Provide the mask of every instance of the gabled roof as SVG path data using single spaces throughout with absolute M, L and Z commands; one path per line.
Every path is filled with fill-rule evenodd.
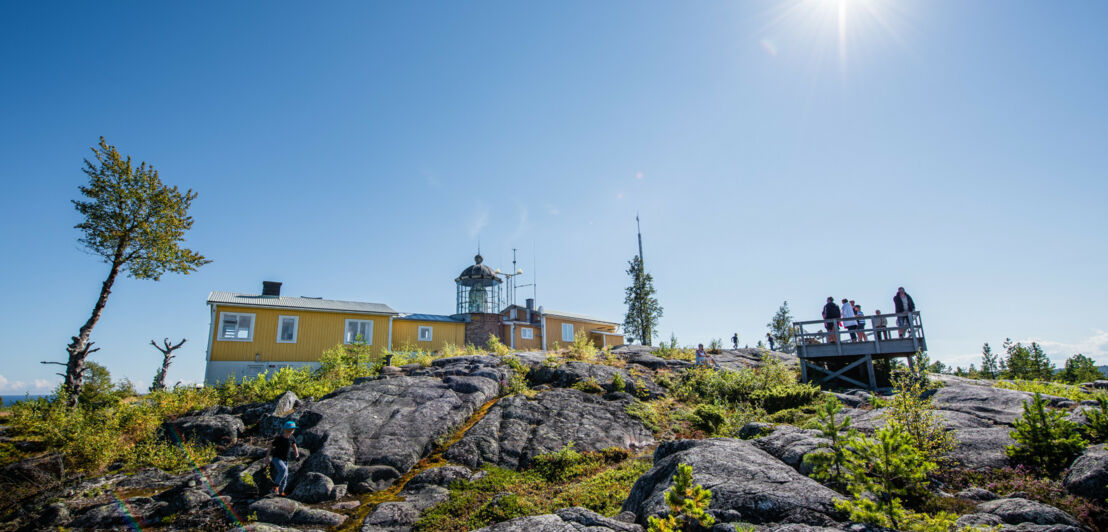
M 579 314 L 544 309 L 544 315 L 566 318 L 579 321 L 606 324 L 619 326 L 621 324 L 619 323 L 601 319 Z
M 305 297 L 273 296 L 266 296 L 217 291 L 212 291 L 208 297 L 207 304 L 223 304 L 255 307 L 326 311 L 386 315 L 396 315 L 399 313 L 387 305 L 379 303 L 344 301 Z
M 461 316 L 435 315 L 431 314 L 408 313 L 401 313 L 395 318 L 399 320 L 424 321 L 440 322 L 465 323 L 465 318 Z

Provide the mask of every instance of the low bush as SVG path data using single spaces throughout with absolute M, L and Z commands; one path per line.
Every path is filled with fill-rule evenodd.
M 1108 397 L 1101 396 L 1097 398 L 1098 405 L 1084 412 L 1087 424 L 1084 428 L 1085 434 L 1089 441 L 1093 443 L 1101 443 L 1108 442 Z
M 597 358 L 598 350 L 588 337 L 585 331 L 581 330 L 576 332 L 573 343 L 568 346 L 568 351 L 564 354 L 565 358 L 572 360 L 593 363 Z
M 490 336 L 486 343 L 486 347 L 490 353 L 496 356 L 505 357 L 511 355 L 511 348 L 501 342 L 498 336 L 494 334 Z
M 613 391 L 617 392 L 624 391 L 626 387 L 626 383 L 621 373 L 615 373 L 612 380 L 611 384 Z
M 1056 475 L 1068 466 L 1088 444 L 1080 435 L 1076 424 L 1068 420 L 1063 412 L 1047 409 L 1045 400 L 1040 393 L 1036 393 L 1032 402 L 1023 403 L 1023 416 L 1015 420 L 1013 425 L 1015 429 L 1010 434 L 1017 444 L 1006 448 L 1007 455 L 1016 462 L 1036 468 L 1046 475 Z
M 727 417 L 727 412 L 722 407 L 711 404 L 701 404 L 694 409 L 690 416 L 692 427 L 696 429 L 701 430 L 710 436 L 720 436 L 728 428 Z
M 951 432 L 947 430 L 929 398 L 924 400 L 925 384 L 922 380 L 908 376 L 903 376 L 892 379 L 896 393 L 886 403 L 887 408 L 886 417 L 903 429 L 910 438 L 913 446 L 922 453 L 927 460 L 939 462 L 958 444 Z
M 651 354 L 664 359 L 694 361 L 695 359 L 695 349 L 684 347 L 679 347 L 676 336 L 671 334 L 671 337 L 668 343 L 663 342 L 656 348 L 652 350 Z
M 590 378 L 574 383 L 571 388 L 587 393 L 595 394 L 604 392 L 604 388 L 592 377 L 588 377 Z
M 704 367 L 696 367 L 688 370 L 671 385 L 671 393 L 679 399 L 695 404 L 706 403 L 733 405 L 741 403 L 751 403 L 771 412 L 801 406 L 809 403 L 819 395 L 819 389 L 812 385 L 798 383 L 796 372 L 786 367 L 776 359 L 769 359 L 760 367 L 743 369 L 738 371 L 720 370 Z

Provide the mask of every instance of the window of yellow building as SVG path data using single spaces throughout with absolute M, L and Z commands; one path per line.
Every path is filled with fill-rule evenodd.
M 574 342 L 574 328 L 573 324 L 567 323 L 562 323 L 562 340 L 568 342 Z
M 533 333 L 533 329 L 528 327 L 520 327 L 520 335 L 521 339 L 531 340 L 534 336 Z
M 344 344 L 352 344 L 359 341 L 366 344 L 372 344 L 373 330 L 373 322 L 369 320 L 346 319 L 345 322 L 345 329 Z
M 296 343 L 298 331 L 298 316 L 278 316 L 278 328 L 277 343 Z
M 428 342 L 432 341 L 433 335 L 433 328 L 430 326 L 418 326 L 418 340 L 421 341 Z
M 252 341 L 253 335 L 255 314 L 241 313 L 222 312 L 220 318 L 220 331 L 218 339 L 222 341 Z

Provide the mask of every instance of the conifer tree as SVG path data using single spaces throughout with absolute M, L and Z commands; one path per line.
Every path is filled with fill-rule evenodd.
M 982 350 L 982 363 L 979 375 L 981 378 L 988 379 L 994 379 L 998 378 L 1000 371 L 998 363 L 998 355 L 992 352 L 991 348 L 988 343 L 984 343 Z
M 773 338 L 775 350 L 780 352 L 791 353 L 795 352 L 796 348 L 795 343 L 795 334 L 793 326 L 793 319 L 789 310 L 787 301 L 784 301 L 771 320 L 767 325 L 771 337 Z
M 1058 379 L 1066 383 L 1075 384 L 1094 381 L 1103 378 L 1093 359 L 1082 354 L 1078 354 L 1069 358 L 1065 361 L 1064 368 L 1058 375 Z
M 1018 444 L 1006 447 L 1006 453 L 1014 460 L 1043 470 L 1048 473 L 1055 473 L 1069 466 L 1070 462 L 1087 446 L 1087 442 L 1080 436 L 1076 424 L 1069 420 L 1063 412 L 1047 409 L 1045 400 L 1040 393 L 1036 393 L 1033 400 L 1023 404 L 1023 415 L 1012 424 L 1016 428 L 1009 433 Z
M 636 255 L 629 263 L 629 268 L 627 272 L 631 278 L 631 285 L 627 287 L 625 301 L 627 311 L 623 325 L 628 335 L 638 339 L 642 345 L 651 345 L 653 336 L 659 320 L 663 313 L 663 309 L 656 298 L 652 275 L 645 272 L 641 257 Z
M 827 397 L 817 412 L 820 434 L 829 442 L 819 444 L 827 452 L 811 453 L 804 457 L 804 461 L 813 467 L 813 477 L 820 480 L 828 481 L 841 486 L 844 482 L 844 468 L 846 460 L 845 442 L 856 437 L 858 432 L 850 427 L 851 420 L 850 416 L 844 416 L 840 419 L 836 416 L 842 409 L 841 403 L 833 397 Z
M 1028 347 L 1019 342 L 1013 343 L 1010 339 L 1006 339 L 1003 345 L 1007 355 L 1005 362 L 1006 371 L 1004 372 L 1006 377 L 1014 379 L 1041 380 L 1050 381 L 1054 373 L 1054 367 L 1040 346 L 1033 341 Z
M 670 509 L 669 515 L 662 519 L 652 516 L 648 518 L 648 532 L 673 532 L 691 530 L 695 527 L 711 528 L 715 521 L 713 517 L 707 514 L 711 499 L 711 491 L 704 488 L 700 484 L 693 485 L 692 466 L 680 462 L 673 478 L 674 484 L 665 493 L 665 500 Z

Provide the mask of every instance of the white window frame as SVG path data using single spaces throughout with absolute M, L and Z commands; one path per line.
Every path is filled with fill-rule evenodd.
M 418 326 L 417 333 L 417 341 L 425 342 L 429 342 L 433 341 L 433 326 Z M 425 329 L 427 333 L 426 338 L 424 338 L 424 333 Z
M 520 338 L 526 340 L 530 340 L 534 339 L 534 329 L 529 327 L 520 327 Z
M 255 329 L 257 325 L 256 314 L 252 313 L 232 312 L 220 312 L 219 321 L 217 325 L 218 329 L 217 337 L 217 341 L 252 342 Z M 233 315 L 236 319 L 236 328 L 235 337 L 229 338 L 224 336 L 224 331 L 223 326 L 224 320 Z M 239 338 L 238 333 L 240 329 L 238 322 L 241 316 L 246 316 L 250 318 L 250 325 L 248 329 L 248 333 L 246 338 Z
M 279 315 L 277 322 L 277 332 L 276 343 L 280 343 L 293 344 L 297 343 L 298 337 L 298 332 L 299 316 Z M 281 336 L 283 324 L 283 321 L 287 319 L 293 320 L 292 340 L 282 340 Z
M 344 322 L 344 326 L 342 336 L 344 345 L 348 345 L 353 344 L 357 336 L 357 335 L 347 341 L 347 331 L 349 330 L 351 322 L 367 323 L 366 332 L 363 336 L 366 345 L 372 345 L 373 329 L 374 324 L 373 320 L 359 319 L 346 319 Z
M 574 325 L 571 323 L 561 323 L 562 335 L 562 341 L 568 342 L 572 342 L 575 340 L 574 335 Z M 568 337 L 566 336 L 568 331 Z

